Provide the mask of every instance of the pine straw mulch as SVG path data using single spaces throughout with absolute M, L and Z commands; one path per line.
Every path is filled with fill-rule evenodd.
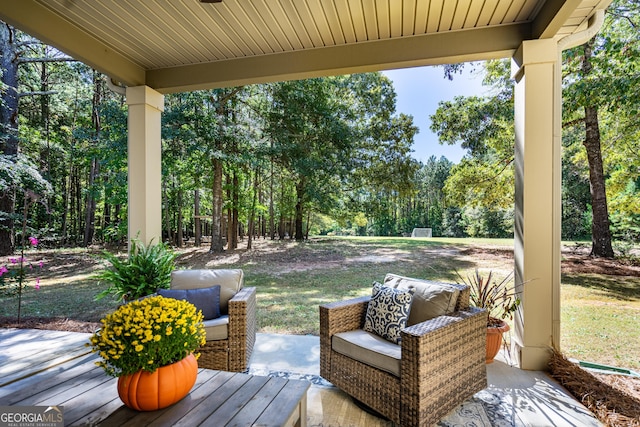
M 36 329 L 54 330 L 59 331 L 92 333 L 97 329 L 101 327 L 100 323 L 75 320 L 67 318 L 26 317 L 21 317 L 19 324 L 16 317 L 4 316 L 0 316 L 0 328 Z
M 604 424 L 611 427 L 640 427 L 640 379 L 632 377 L 616 375 L 596 375 L 589 372 L 568 360 L 561 353 L 554 352 L 550 362 L 550 375 L 561 384 L 575 397 L 580 401 Z

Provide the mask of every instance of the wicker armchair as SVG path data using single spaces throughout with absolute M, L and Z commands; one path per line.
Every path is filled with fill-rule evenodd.
M 383 344 L 400 347 L 399 376 L 347 356 L 334 349 L 334 335 L 342 332 L 353 331 L 363 328 L 369 297 L 364 297 L 320 306 L 320 375 L 358 401 L 397 424 L 403 426 L 431 426 L 464 401 L 487 386 L 485 357 L 487 312 L 469 306 L 470 289 L 462 285 L 455 285 L 460 291 L 453 313 L 415 324 L 401 331 L 401 345 Z
M 247 370 L 252 351 L 254 346 L 256 333 L 256 287 L 244 287 L 244 278 L 243 271 L 239 269 L 220 269 L 218 270 L 177 270 L 172 272 L 171 289 L 192 289 L 205 288 L 217 285 L 221 285 L 220 298 L 220 307 L 221 317 L 204 322 L 207 338 L 206 344 L 198 350 L 201 354 L 198 363 L 200 367 L 210 369 L 239 372 L 243 372 Z

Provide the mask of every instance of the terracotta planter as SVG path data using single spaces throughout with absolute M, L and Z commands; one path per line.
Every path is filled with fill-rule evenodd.
M 119 377 L 117 387 L 119 396 L 127 407 L 140 411 L 152 411 L 167 407 L 179 401 L 187 395 L 195 383 L 198 369 L 197 361 L 192 353 L 182 360 L 169 365 L 158 368 L 155 372 L 140 371 L 136 373 Z
M 502 321 L 502 324 L 498 326 L 488 327 L 487 330 L 486 353 L 486 363 L 489 364 L 493 362 L 495 357 L 499 351 L 502 344 L 503 337 L 502 334 L 510 329 L 508 324 Z

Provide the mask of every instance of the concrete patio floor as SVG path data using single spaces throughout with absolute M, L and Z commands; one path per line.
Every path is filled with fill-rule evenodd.
M 503 401 L 502 408 L 506 408 L 503 426 L 568 426 L 585 427 L 602 425 L 587 409 L 544 372 L 534 371 L 524 371 L 509 365 L 504 354 L 500 353 L 494 363 L 487 365 L 489 392 L 502 397 Z M 255 348 L 251 360 L 251 369 L 258 371 L 271 371 L 275 375 L 278 371 L 302 374 L 319 375 L 319 337 L 310 335 L 302 336 L 271 334 L 258 334 Z M 310 426 L 391 426 L 391 423 L 372 416 L 363 411 L 352 402 L 350 397 L 334 387 L 312 386 L 308 392 L 308 417 Z M 475 426 L 490 425 L 478 420 Z
M 261 375 L 276 375 L 313 381 L 307 395 L 308 426 L 358 427 L 392 426 L 390 422 L 378 418 L 358 408 L 348 396 L 319 377 L 319 338 L 315 336 L 268 334 L 258 334 L 250 365 L 250 373 Z M 475 395 L 474 400 L 499 399 L 499 402 L 492 402 L 500 411 L 500 423 L 481 417 L 473 421 L 475 426 L 602 426 L 596 418 L 560 386 L 543 372 L 523 371 L 508 364 L 503 355 L 499 355 L 495 362 L 487 366 L 489 386 L 482 396 Z M 39 372 L 63 370 L 66 362 L 75 359 L 89 358 L 88 348 L 84 346 L 90 334 L 36 330 L 0 329 L 0 407 L 4 398 Z M 449 416 L 442 421 L 443 425 L 457 425 L 455 416 Z

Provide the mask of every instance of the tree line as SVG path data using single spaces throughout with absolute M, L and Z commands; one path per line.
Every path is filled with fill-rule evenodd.
M 431 227 L 435 236 L 511 237 L 513 233 L 513 88 L 506 60 L 480 64 L 493 95 L 482 97 L 462 97 L 442 103 L 430 119 L 442 143 L 460 143 L 468 152 L 459 164 L 433 157 L 423 163 L 411 158 L 411 145 L 418 130 L 411 116 L 396 111 L 396 95 L 391 81 L 381 73 L 348 75 L 166 95 L 162 122 L 162 197 L 163 239 L 180 247 L 187 241 L 209 245 L 214 252 L 237 248 L 243 238 L 249 248 L 256 237 L 301 240 L 316 234 L 402 235 L 417 227 Z M 107 77 L 3 23 L 0 36 L 2 74 L 0 182 L 0 254 L 10 254 L 30 235 L 39 235 L 40 241 L 53 246 L 126 243 L 127 230 L 127 107 L 122 95 L 109 88 Z M 602 239 L 637 240 L 640 230 L 638 132 L 638 39 L 636 2 L 613 2 L 603 32 L 587 44 L 566 52 L 563 62 L 564 107 L 563 154 L 563 238 L 571 239 L 592 238 L 595 255 L 612 256 Z M 444 73 L 454 79 L 458 66 L 449 66 Z M 593 167 L 600 156 L 601 172 Z

